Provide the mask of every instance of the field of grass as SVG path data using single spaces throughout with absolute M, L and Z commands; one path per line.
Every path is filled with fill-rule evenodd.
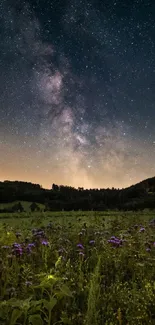
M 0 306 L 0 325 L 54 325 L 58 324 L 79 325 L 130 325 L 155 324 L 155 223 L 154 218 L 155 212 L 146 211 L 137 213 L 131 212 L 80 212 L 25 213 L 0 215 L 0 295 L 1 299 Z
M 26 212 L 30 212 L 31 211 L 30 206 L 32 203 L 33 202 L 23 201 L 13 201 L 15 202 L 5 203 L 0 203 L 0 210 L 6 209 L 8 208 L 12 208 L 12 207 L 20 202 Z M 44 210 L 45 206 L 43 204 L 37 203 L 37 204 L 40 209 L 40 210 Z

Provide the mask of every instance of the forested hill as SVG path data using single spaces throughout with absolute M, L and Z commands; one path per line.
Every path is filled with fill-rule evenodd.
M 7 203 L 17 201 L 22 201 L 35 202 L 39 203 L 44 204 L 46 210 L 80 210 L 97 210 L 116 209 L 133 210 L 148 208 L 155 208 L 155 177 L 144 180 L 139 183 L 124 189 L 114 189 L 116 188 L 108 189 L 84 189 L 81 187 L 77 189 L 72 187 L 66 186 L 61 185 L 61 186 L 54 184 L 51 186 L 51 190 L 43 189 L 39 184 L 35 184 L 26 182 L 14 181 L 8 181 L 0 182 L 0 203 Z

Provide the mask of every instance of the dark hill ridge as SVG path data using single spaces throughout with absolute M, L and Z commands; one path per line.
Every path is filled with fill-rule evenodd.
M 126 188 L 122 189 L 109 188 L 105 189 L 87 189 L 79 188 L 77 189 L 73 187 L 53 184 L 51 190 L 42 188 L 39 184 L 34 184 L 29 182 L 15 181 L 8 181 L 0 182 L 0 203 L 7 203 L 17 201 L 22 201 L 35 202 L 46 205 L 46 210 L 52 210 L 56 211 L 63 210 L 100 210 L 112 209 L 135 210 L 147 208 L 154 209 L 155 207 L 155 176 L 142 181 L 136 184 Z
M 142 181 L 136 184 L 131 186 L 132 187 L 138 188 L 142 188 L 147 190 L 151 192 L 155 192 L 155 177 L 151 177 L 153 178 L 149 178 Z

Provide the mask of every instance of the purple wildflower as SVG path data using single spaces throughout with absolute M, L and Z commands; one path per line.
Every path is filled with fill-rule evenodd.
M 18 243 L 14 243 L 13 246 L 13 248 L 20 248 L 21 246 L 22 245 Z
M 152 250 L 148 247 L 147 249 L 146 247 L 146 251 L 149 252 Z
M 142 226 L 139 231 L 140 232 L 144 232 L 145 230 L 144 226 L 143 228 Z
M 28 246 L 30 248 L 35 247 L 35 243 L 29 243 Z
M 34 243 L 29 243 L 26 248 L 27 252 L 27 253 L 31 253 L 32 249 L 33 247 L 34 249 L 35 245 Z
M 48 241 L 44 240 L 43 239 L 41 243 L 43 244 L 41 245 L 48 246 L 49 245 Z
M 89 243 L 91 244 L 95 244 L 95 240 L 90 240 Z
M 84 254 L 81 250 L 79 253 L 79 255 L 84 256 Z
M 80 243 L 76 245 L 78 246 L 77 247 L 81 249 L 84 249 L 84 246 Z
M 108 241 L 108 243 L 111 243 L 114 247 L 118 247 L 121 246 L 123 241 L 120 239 L 114 236 L 112 236 Z
M 38 237 L 44 237 L 45 236 L 44 231 L 45 230 L 39 229 L 34 229 L 32 230 L 33 236 Z
M 17 256 L 21 256 L 23 252 L 22 249 L 23 248 L 17 248 L 12 252 Z
M 17 256 L 21 256 L 23 252 L 23 250 L 21 246 L 21 244 L 15 243 L 13 245 L 13 253 Z

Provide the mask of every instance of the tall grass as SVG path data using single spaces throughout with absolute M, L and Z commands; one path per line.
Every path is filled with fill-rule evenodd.
M 92 213 L 64 213 L 40 214 L 29 214 L 29 218 L 20 219 L 20 214 L 18 219 L 5 218 L 5 223 L 1 221 L 0 232 L 0 325 L 55 325 L 59 324 L 94 325 L 155 325 L 155 319 L 155 236 L 155 226 L 149 222 L 153 218 L 152 213 L 126 213 L 114 214 Z

